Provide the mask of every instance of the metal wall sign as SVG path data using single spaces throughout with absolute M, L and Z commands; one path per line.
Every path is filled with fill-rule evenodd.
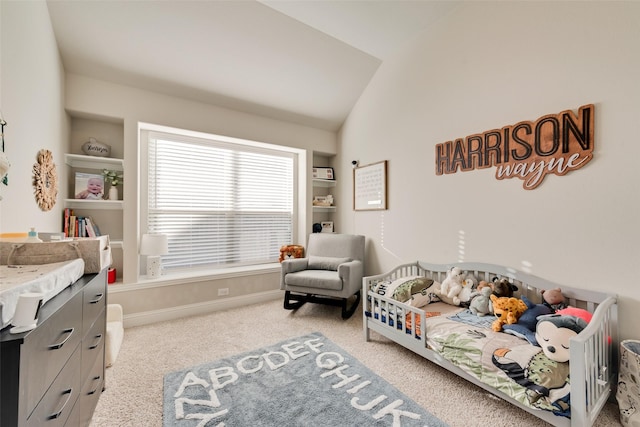
M 494 167 L 496 179 L 518 178 L 523 181 L 523 188 L 529 190 L 537 188 L 548 174 L 562 176 L 587 164 L 593 158 L 594 140 L 594 104 L 579 107 L 577 115 L 571 110 L 543 116 L 534 121 L 525 121 L 439 144 L 435 148 L 435 163 L 436 175 L 450 174 Z

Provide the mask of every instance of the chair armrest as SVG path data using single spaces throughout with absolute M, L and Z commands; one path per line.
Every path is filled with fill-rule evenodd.
M 363 272 L 363 263 L 358 260 L 355 260 L 340 264 L 338 267 L 338 274 L 345 284 L 347 289 L 355 293 L 359 290 L 362 285 Z
M 292 259 L 282 260 L 281 264 L 282 275 L 289 273 L 305 270 L 308 264 L 308 258 L 293 258 Z

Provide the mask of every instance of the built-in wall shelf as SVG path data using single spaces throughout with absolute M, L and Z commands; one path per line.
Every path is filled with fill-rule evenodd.
M 124 170 L 124 160 L 122 159 L 105 157 L 91 156 L 75 154 L 65 153 L 65 163 L 70 166 L 76 168 L 103 169 L 122 171 Z
M 334 206 L 313 206 L 313 212 L 321 213 L 322 212 L 328 213 L 329 212 L 334 212 L 336 211 L 336 207 Z
M 111 210 L 122 210 L 124 206 L 124 202 L 121 200 L 97 200 L 75 199 L 64 199 L 64 205 L 66 208 L 79 209 Z
M 316 187 L 335 187 L 336 185 L 336 181 L 334 180 L 320 179 L 314 178 L 313 181 L 313 186 Z

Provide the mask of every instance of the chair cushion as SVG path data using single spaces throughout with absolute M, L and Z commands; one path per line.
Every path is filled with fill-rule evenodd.
M 315 270 L 328 270 L 337 271 L 340 264 L 351 261 L 351 258 L 341 257 L 332 257 L 318 256 L 308 255 L 308 269 Z
M 305 288 L 313 288 L 339 291 L 343 289 L 343 283 L 336 271 L 322 270 L 306 270 L 287 274 L 284 279 L 287 286 L 295 286 Z

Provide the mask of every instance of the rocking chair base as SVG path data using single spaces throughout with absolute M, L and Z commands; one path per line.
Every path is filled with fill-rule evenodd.
M 301 294 L 293 293 L 290 291 L 285 291 L 284 302 L 284 308 L 288 310 L 295 310 L 299 308 L 303 305 L 308 302 L 328 305 L 337 306 L 342 308 L 342 317 L 344 320 L 348 319 L 353 315 L 359 304 L 361 299 L 361 293 L 359 290 L 355 295 L 356 299 L 349 308 L 349 298 L 334 298 L 312 294 Z

